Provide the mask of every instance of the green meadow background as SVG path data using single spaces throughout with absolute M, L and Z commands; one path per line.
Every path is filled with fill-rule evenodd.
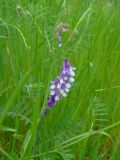
M 118 0 L 0 0 L 0 160 L 89 160 L 120 160 L 120 1 Z M 76 67 L 76 73 L 75 80 L 67 96 L 57 103 L 52 110 L 49 110 L 47 115 L 43 116 L 43 111 L 47 105 L 47 99 L 50 93 L 50 81 L 55 79 L 59 74 L 64 58 L 69 58 L 71 65 Z M 62 47 L 58 48 L 57 37 L 55 33 L 55 29 L 60 23 L 65 23 L 69 25 L 69 30 L 62 34 Z

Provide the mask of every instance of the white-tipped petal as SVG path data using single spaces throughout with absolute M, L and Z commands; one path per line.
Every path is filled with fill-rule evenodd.
M 51 95 L 55 95 L 55 91 L 53 89 L 50 94 Z
M 61 84 L 64 83 L 63 79 L 60 79 L 60 82 Z
M 56 88 L 55 84 L 54 84 L 50 86 L 50 89 L 55 89 Z
M 62 45 L 60 42 L 58 45 L 59 49 Z
M 64 97 L 68 96 L 67 95 L 64 91 L 65 90 L 60 90 L 61 95 Z
M 66 87 L 65 92 L 69 92 L 69 89 L 67 88 Z
M 71 83 L 75 81 L 73 77 L 70 77 L 69 80 Z
M 64 74 L 66 74 L 66 71 L 64 70 L 61 72 Z
M 76 67 L 71 67 L 72 70 L 76 70 Z
M 75 73 L 74 72 L 70 67 L 69 71 L 71 75 L 71 76 L 75 76 Z
M 64 79 L 65 80 L 67 80 L 69 78 L 65 76 Z
M 55 100 L 58 101 L 59 100 L 59 96 L 55 96 Z
M 58 89 L 62 86 L 58 83 L 57 86 Z
M 68 83 L 66 83 L 65 86 L 66 88 L 70 88 L 72 86 Z

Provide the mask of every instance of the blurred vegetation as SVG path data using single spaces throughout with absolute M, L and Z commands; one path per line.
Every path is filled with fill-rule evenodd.
M 31 159 L 40 160 L 69 160 L 73 159 L 78 160 L 120 160 L 120 131 L 120 65 L 119 61 L 120 57 L 120 4 L 119 0 L 42 0 L 1 0 L 0 3 L 0 159 L 3 160 L 33 160 Z M 43 110 L 47 104 L 47 99 L 49 92 L 50 81 L 55 79 L 59 73 L 63 61 L 66 57 L 70 59 L 71 64 L 77 68 L 76 73 L 75 82 L 66 98 L 56 104 L 48 113 L 45 118 L 42 114 Z M 61 22 L 69 25 L 69 31 L 62 34 L 62 47 L 58 48 L 57 37 L 55 33 L 55 29 Z

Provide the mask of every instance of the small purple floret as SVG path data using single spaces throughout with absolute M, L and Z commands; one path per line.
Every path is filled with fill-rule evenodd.
M 61 34 L 62 33 L 58 32 L 58 47 L 61 47 L 62 46 L 61 39 Z

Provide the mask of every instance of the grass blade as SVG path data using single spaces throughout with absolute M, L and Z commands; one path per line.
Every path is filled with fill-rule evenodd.
M 23 87 L 27 80 L 30 73 L 30 72 L 23 78 L 25 79 L 22 79 L 13 93 L 6 105 L 4 110 L 3 111 L 3 112 L 0 118 L 0 125 L 1 125 L 7 113 L 14 103 L 16 99 L 19 95 Z

